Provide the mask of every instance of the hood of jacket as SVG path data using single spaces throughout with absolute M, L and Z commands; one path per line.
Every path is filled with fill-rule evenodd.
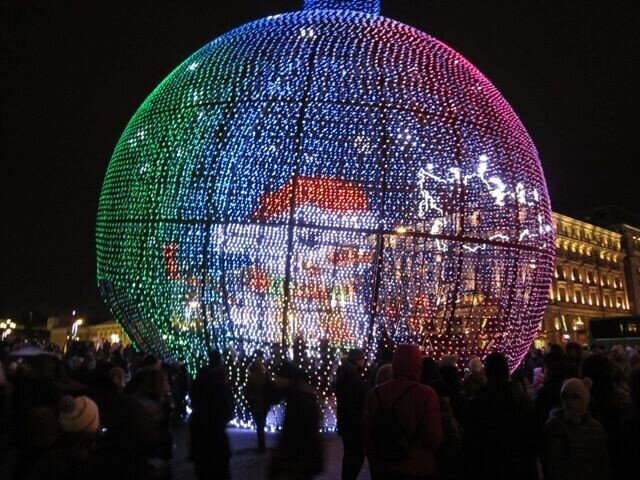
M 420 381 L 422 366 L 422 355 L 418 347 L 410 344 L 401 344 L 395 349 L 392 365 L 394 378 L 406 378 L 417 381 Z

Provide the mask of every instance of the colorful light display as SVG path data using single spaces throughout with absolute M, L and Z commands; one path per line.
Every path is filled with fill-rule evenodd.
M 553 263 L 554 245 L 549 199 L 535 147 L 516 115 L 492 84 L 459 54 L 421 31 L 379 15 L 379 1 L 312 0 L 302 12 L 278 15 L 246 24 L 214 40 L 186 60 L 158 86 L 133 117 L 117 145 L 102 190 L 97 225 L 98 283 L 113 313 L 137 346 L 168 357 L 185 359 L 193 372 L 214 347 L 225 352 L 239 403 L 238 423 L 247 420 L 242 395 L 246 366 L 255 349 L 262 350 L 270 361 L 293 356 L 307 371 L 326 402 L 325 425 L 332 424 L 330 379 L 341 349 L 361 346 L 372 360 L 383 343 L 416 342 L 435 358 L 455 353 L 462 359 L 501 350 L 515 368 L 536 334 L 547 300 Z

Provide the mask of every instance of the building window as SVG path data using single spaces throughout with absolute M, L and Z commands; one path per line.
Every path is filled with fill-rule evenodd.
M 562 287 L 558 289 L 558 299 L 563 302 L 567 301 L 566 292 L 566 290 Z
M 582 281 L 580 273 L 578 269 L 577 268 L 573 268 L 572 271 L 572 280 L 577 282 L 581 282 Z
M 575 303 L 584 303 L 584 301 L 582 293 L 580 290 L 576 290 L 575 293 Z
M 585 324 L 584 326 L 584 322 L 580 316 L 579 316 L 574 319 L 574 323 L 573 327 L 574 331 L 583 330 L 584 330 Z

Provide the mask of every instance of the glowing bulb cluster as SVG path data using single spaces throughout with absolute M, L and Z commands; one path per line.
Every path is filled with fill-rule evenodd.
M 97 221 L 98 279 L 103 295 L 133 341 L 143 348 L 171 358 L 184 358 L 193 372 L 214 347 L 224 351 L 239 404 L 237 425 L 247 421 L 243 389 L 248 364 L 256 348 L 264 351 L 269 364 L 289 355 L 300 363 L 322 395 L 327 427 L 333 423 L 331 380 L 342 348 L 363 347 L 372 360 L 382 345 L 408 341 L 420 344 L 433 357 L 456 353 L 461 359 L 503 350 L 514 368 L 535 336 L 546 304 L 553 264 L 554 244 L 548 195 L 536 151 L 525 129 L 498 91 L 465 58 L 426 34 L 377 14 L 378 0 L 345 2 L 357 11 L 332 9 L 330 0 L 316 0 L 304 11 L 270 17 L 239 27 L 202 48 L 165 79 L 134 115 L 117 145 L 104 182 Z

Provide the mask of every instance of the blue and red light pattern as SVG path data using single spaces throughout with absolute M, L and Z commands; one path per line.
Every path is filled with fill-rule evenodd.
M 224 351 L 238 401 L 238 425 L 248 420 L 243 395 L 247 364 L 258 349 L 271 364 L 293 356 L 323 396 L 326 427 L 333 425 L 331 377 L 343 350 L 360 346 L 372 361 L 382 348 L 401 342 L 414 342 L 435 358 L 458 353 L 461 362 L 496 351 L 504 352 L 515 369 L 536 334 L 547 302 L 554 259 L 554 242 L 549 198 L 535 147 L 519 119 L 493 85 L 461 55 L 424 33 L 378 14 L 379 2 L 314 0 L 301 12 L 277 15 L 246 24 L 218 38 L 196 52 L 163 81 L 136 112 L 116 146 L 102 189 L 97 225 L 98 283 L 113 313 L 137 346 L 170 358 L 184 358 L 193 373 L 213 349 Z

